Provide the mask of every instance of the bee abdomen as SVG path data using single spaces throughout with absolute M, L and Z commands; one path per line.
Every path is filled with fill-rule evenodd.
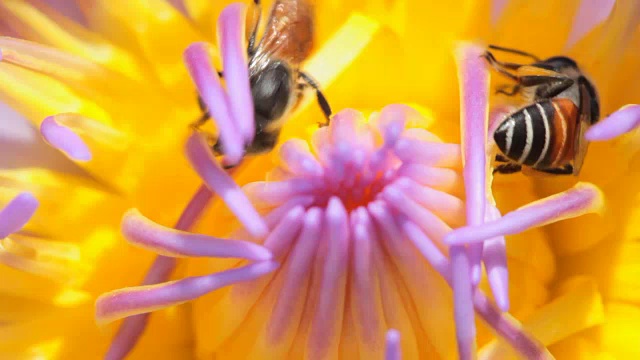
M 527 106 L 515 112 L 507 117 L 497 129 L 494 134 L 494 139 L 497 145 L 504 155 L 511 160 L 516 163 L 534 167 L 545 167 L 553 156 L 554 143 L 556 142 L 556 133 L 554 123 L 555 110 L 554 106 L 550 100 L 545 100 Z

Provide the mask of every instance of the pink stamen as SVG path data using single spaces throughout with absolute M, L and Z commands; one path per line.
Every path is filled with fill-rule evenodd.
M 186 149 L 187 156 L 193 168 L 199 175 L 211 190 L 220 196 L 225 203 L 252 236 L 259 238 L 266 236 L 268 230 L 266 225 L 253 206 L 244 194 L 240 188 L 220 165 L 216 162 L 211 151 L 202 135 L 195 133 L 190 136 L 187 142 Z
M 598 211 L 601 207 L 603 202 L 602 192 L 593 185 L 585 183 L 579 183 L 573 188 L 566 191 L 529 204 L 505 215 L 501 218 L 481 225 L 463 227 L 455 230 L 447 235 L 444 241 L 448 244 L 454 244 L 458 245 L 483 242 L 488 239 L 496 237 L 520 233 L 532 228 Z
M 84 162 L 92 160 L 92 154 L 89 148 L 82 138 L 71 129 L 56 122 L 55 117 L 48 117 L 41 122 L 40 131 L 43 137 L 50 145 L 66 154 L 68 156 L 73 160 Z
M 319 177 L 323 175 L 323 169 L 320 163 L 315 158 L 311 152 L 307 143 L 302 140 L 294 139 L 283 144 L 280 150 L 280 156 L 285 167 L 294 174 L 301 177 Z
M 465 209 L 464 202 L 458 198 L 447 193 L 423 186 L 407 178 L 400 178 L 393 183 L 408 197 L 413 198 L 418 204 L 431 211 L 450 226 L 462 225 L 465 217 L 464 213 Z
M 268 250 L 256 244 L 245 241 L 221 239 L 205 235 L 193 234 L 164 227 L 157 224 L 146 218 L 138 211 L 134 209 L 125 213 L 122 225 L 122 233 L 130 243 L 165 256 L 178 257 L 219 257 L 224 258 L 228 257 L 243 258 L 258 261 L 270 260 L 272 256 Z
M 306 290 L 301 291 L 309 286 L 307 275 L 310 271 L 319 246 L 321 227 L 323 223 L 323 211 L 318 208 L 311 208 L 306 212 L 302 232 L 295 242 L 295 246 L 282 272 L 285 280 L 267 327 L 270 341 L 277 343 L 281 342 L 289 332 L 296 331 L 292 327 L 302 315 L 305 300 Z M 291 314 L 291 309 L 299 309 L 295 315 Z M 291 344 L 282 344 L 283 347 Z
M 378 316 L 377 302 L 376 300 L 379 296 L 375 288 L 377 286 L 372 263 L 372 244 L 376 242 L 375 236 L 375 232 L 369 228 L 371 225 L 367 212 L 364 208 L 360 208 L 359 211 L 351 212 L 351 223 L 353 243 L 353 252 L 352 271 L 353 277 L 351 289 L 352 299 L 357 305 L 353 309 L 357 332 L 361 341 L 370 349 L 374 352 L 379 348 L 379 333 L 382 328 L 381 320 Z
M 31 218 L 33 216 L 39 205 L 38 201 L 31 193 L 24 192 L 13 198 L 0 212 L 0 239 L 2 239 L 13 233 L 20 231 Z
M 403 161 L 412 162 L 428 166 L 452 168 L 459 168 L 461 164 L 461 158 L 460 147 L 456 144 L 437 143 L 433 142 L 427 142 L 410 139 L 400 139 L 396 144 L 394 151 L 397 157 Z
M 107 323 L 121 318 L 154 311 L 163 308 L 180 304 L 197 298 L 222 287 L 241 282 L 252 280 L 275 270 L 278 266 L 277 262 L 266 261 L 231 270 L 213 274 L 195 277 L 191 277 L 158 285 L 141 286 L 113 291 L 102 295 L 96 300 L 96 320 L 101 323 Z
M 244 37 L 245 31 L 245 5 L 241 3 L 233 3 L 223 9 L 218 19 L 219 40 L 224 69 L 230 112 L 235 122 L 236 127 L 244 139 L 245 143 L 249 143 L 253 140 L 255 133 L 254 108 L 249 81 L 248 62 Z
M 306 196 L 298 196 L 290 198 L 287 202 L 275 208 L 268 213 L 264 218 L 267 225 L 272 230 L 281 220 L 285 216 L 290 213 L 291 210 L 297 207 L 307 208 L 313 204 L 314 200 L 313 196 L 308 195 Z
M 307 194 L 317 187 L 316 181 L 302 178 L 293 179 L 280 181 L 262 182 L 256 182 L 246 185 L 244 189 L 248 197 L 250 197 L 253 201 L 259 205 L 264 205 L 275 206 L 283 203 L 292 197 Z
M 463 179 L 458 172 L 451 169 L 424 166 L 424 165 L 408 163 L 401 166 L 398 171 L 398 177 L 405 177 L 423 186 L 429 187 L 433 189 L 449 193 L 455 194 L 457 190 L 463 188 Z
M 328 203 L 325 220 L 327 225 L 326 238 L 328 249 L 323 269 L 318 302 L 315 310 L 315 314 L 309 336 L 309 356 L 313 359 L 319 359 L 337 356 L 337 352 L 342 325 L 343 312 L 346 287 L 346 276 L 349 254 L 349 237 L 347 213 L 341 201 L 334 197 Z
M 496 332 L 512 346 L 522 356 L 527 359 L 538 360 L 550 360 L 554 358 L 544 346 L 534 338 L 528 335 L 517 321 L 507 314 L 503 313 L 491 303 L 489 299 L 478 289 L 474 293 L 473 301 L 475 309 L 479 316 L 489 324 L 493 325 Z
M 206 105 L 220 132 L 220 138 L 226 159 L 232 164 L 239 163 L 243 155 L 244 151 L 242 135 L 237 128 L 228 105 L 227 95 L 222 86 L 220 79 L 211 62 L 208 53 L 206 43 L 194 43 L 185 50 L 184 59 L 185 63 L 202 99 Z
M 419 140 L 427 142 L 435 142 L 442 143 L 443 141 L 439 137 L 425 129 L 417 128 L 411 128 L 405 129 L 402 133 L 402 137 L 405 137 L 409 139 Z
M 446 278 L 450 278 L 450 260 L 446 258 L 430 238 L 423 232 L 421 230 L 418 225 L 405 218 L 399 218 L 399 225 L 402 230 L 402 232 L 415 246 L 420 252 L 435 269 Z M 392 236 L 390 233 L 388 236 Z
M 400 332 L 394 329 L 392 329 L 387 332 L 386 341 L 385 360 L 401 360 L 402 356 L 401 351 L 400 336 Z
M 501 310 L 505 312 L 509 310 L 508 275 L 507 265 L 506 244 L 504 236 L 499 236 L 488 240 L 484 243 L 483 252 L 483 259 L 491 288 L 497 305 Z M 486 212 L 486 221 L 489 222 L 499 219 L 501 215 L 498 209 L 492 205 L 488 205 Z
M 603 141 L 612 139 L 634 130 L 640 127 L 640 105 L 627 105 L 594 125 L 586 132 L 585 136 L 588 141 Z
M 384 140 L 385 147 L 391 148 L 394 147 L 401 136 L 404 135 L 409 116 L 414 116 L 416 112 L 414 109 L 404 105 L 395 104 L 387 106 L 382 110 L 377 122 L 377 126 L 381 129 Z
M 466 198 L 466 220 L 468 224 L 482 224 L 484 221 L 487 195 L 486 190 L 487 186 L 486 175 L 488 166 L 486 145 L 488 136 L 488 111 L 489 73 L 485 66 L 483 56 L 484 50 L 480 47 L 468 44 L 462 44 L 457 48 L 456 57 L 460 87 L 462 146 L 463 160 L 464 166 L 463 170 Z M 472 359 L 476 353 L 474 316 L 472 302 L 472 283 L 476 284 L 480 281 L 481 273 L 482 246 L 476 245 L 468 248 L 456 246 L 450 247 L 450 257 L 452 269 L 452 287 L 454 291 L 454 304 L 459 357 L 463 359 Z
M 615 4 L 615 0 L 582 0 L 573 21 L 573 25 L 567 41 L 566 49 L 570 49 L 574 45 L 598 25 L 604 21 L 609 15 Z
M 297 206 L 288 212 L 280 221 L 270 233 L 269 236 L 265 239 L 264 246 L 272 252 L 275 258 L 279 258 L 284 255 L 297 236 L 302 227 L 305 213 L 303 207 Z
M 413 200 L 415 199 L 393 186 L 388 186 L 383 192 L 381 197 L 392 207 L 409 218 L 413 223 L 418 225 L 424 233 L 430 237 L 434 242 L 442 244 L 443 237 L 452 230 L 443 220 L 427 209 Z

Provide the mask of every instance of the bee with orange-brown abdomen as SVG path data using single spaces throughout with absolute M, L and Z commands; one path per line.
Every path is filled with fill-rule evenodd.
M 249 69 L 250 85 L 254 106 L 256 133 L 252 143 L 245 148 L 245 154 L 258 154 L 268 152 L 276 145 L 281 129 L 288 115 L 300 103 L 304 91 L 311 87 L 316 93 L 317 100 L 326 118 L 327 125 L 332 112 L 327 101 L 316 82 L 311 76 L 300 69 L 300 65 L 311 53 L 313 46 L 314 24 L 314 8 L 309 0 L 276 0 L 271 11 L 264 34 L 256 45 L 256 40 L 260 22 L 260 0 L 254 0 L 254 20 L 248 42 Z M 200 98 L 199 104 L 205 113 L 193 126 L 197 129 L 209 119 L 209 114 Z M 218 140 L 212 147 L 216 155 L 222 155 L 220 142 Z
M 497 92 L 510 96 L 519 94 L 524 97 L 527 105 L 507 116 L 499 125 L 493 134 L 495 142 L 501 152 L 495 160 L 500 163 L 493 171 L 506 174 L 521 171 L 523 166 L 539 172 L 554 174 L 569 174 L 578 175 L 582 166 L 587 149 L 588 143 L 584 136 L 585 130 L 599 120 L 599 102 L 597 93 L 592 83 L 583 75 L 575 61 L 567 57 L 557 56 L 542 60 L 531 54 L 522 51 L 490 45 L 489 49 L 507 52 L 531 58 L 534 62 L 527 64 L 519 64 L 498 61 L 491 51 L 486 51 L 484 56 L 492 67 L 515 82 L 509 89 L 501 88 Z

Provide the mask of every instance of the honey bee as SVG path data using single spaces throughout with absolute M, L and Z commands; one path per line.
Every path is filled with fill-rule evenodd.
M 524 167 L 540 172 L 560 175 L 579 174 L 587 151 L 588 143 L 584 136 L 585 131 L 599 120 L 600 114 L 599 100 L 595 87 L 583 74 L 574 60 L 563 56 L 556 56 L 543 60 L 534 55 L 518 50 L 491 45 L 489 49 L 514 54 L 532 59 L 533 63 L 521 64 L 498 61 L 490 51 L 486 51 L 484 56 L 491 66 L 516 83 L 500 89 L 496 92 L 509 96 L 522 95 L 526 102 L 525 106 L 507 116 L 495 130 L 493 137 L 501 153 L 496 156 L 495 161 L 500 164 L 494 168 L 494 172 L 506 174 L 518 172 Z
M 309 0 L 276 0 L 271 11 L 264 34 L 256 45 L 256 39 L 260 23 L 261 5 L 260 0 L 254 0 L 254 18 L 248 42 L 249 71 L 250 85 L 254 106 L 256 132 L 253 141 L 245 149 L 245 154 L 257 154 L 266 153 L 273 149 L 276 144 L 282 127 L 289 113 L 299 104 L 306 89 L 311 88 L 316 92 L 317 101 L 326 118 L 324 125 L 328 125 L 332 112 L 329 104 L 316 82 L 311 76 L 300 69 L 300 65 L 310 54 L 313 48 L 314 26 L 314 9 Z M 198 103 L 205 114 L 191 126 L 197 129 L 211 117 L 200 96 Z M 223 155 L 219 139 L 213 146 L 214 154 Z M 217 73 L 222 77 L 224 72 Z

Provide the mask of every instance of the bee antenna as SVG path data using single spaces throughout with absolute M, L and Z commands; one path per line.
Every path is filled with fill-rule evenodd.
M 537 62 L 541 61 L 541 59 L 535 55 L 532 54 L 527 52 L 515 49 L 493 45 L 489 45 L 488 48 L 494 50 L 506 52 L 531 58 L 535 61 Z

